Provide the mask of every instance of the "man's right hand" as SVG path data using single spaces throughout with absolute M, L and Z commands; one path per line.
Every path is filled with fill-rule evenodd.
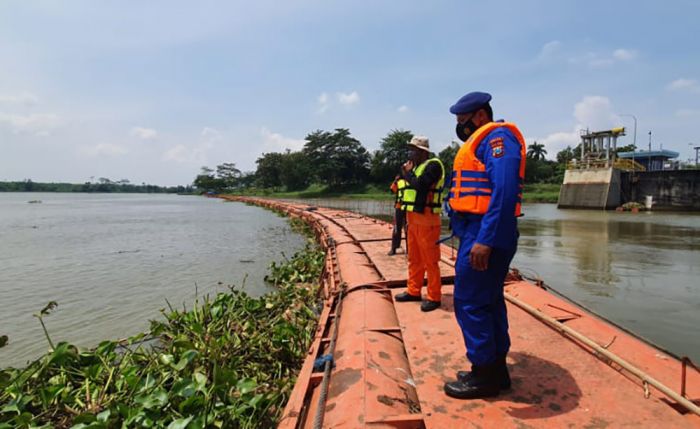
M 405 173 L 407 173 L 414 169 L 414 165 L 413 161 L 409 160 L 404 163 L 402 167 L 404 172 Z

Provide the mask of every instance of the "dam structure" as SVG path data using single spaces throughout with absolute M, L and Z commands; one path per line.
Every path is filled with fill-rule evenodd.
M 678 152 L 663 149 L 651 150 L 651 143 L 648 151 L 617 152 L 617 139 L 625 134 L 625 129 L 621 127 L 603 131 L 583 131 L 581 135 L 581 143 L 576 151 L 577 158 L 568 163 L 558 200 L 558 208 L 603 209 L 601 210 L 615 209 L 627 203 L 643 203 L 648 210 L 700 210 L 700 169 L 680 169 L 681 163 L 674 160 L 680 156 Z
M 558 208 L 614 209 L 623 203 L 620 190 L 621 170 L 641 170 L 645 168 L 633 160 L 618 160 L 616 156 L 618 137 L 625 135 L 625 129 L 621 127 L 605 131 L 582 132 L 579 157 L 568 164 L 560 191 L 558 202 Z

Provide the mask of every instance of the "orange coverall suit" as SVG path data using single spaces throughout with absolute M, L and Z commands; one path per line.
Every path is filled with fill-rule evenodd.
M 444 175 L 443 167 L 437 162 L 429 162 L 422 174 L 417 178 L 413 172 L 407 173 L 404 178 L 408 181 L 410 187 L 416 189 L 416 201 L 413 207 L 407 207 L 408 239 L 408 272 L 407 292 L 414 296 L 420 296 L 426 272 L 428 278 L 427 299 L 436 302 L 441 302 L 441 275 L 439 266 L 440 254 L 439 240 L 441 229 L 441 218 L 439 213 L 434 213 L 433 209 L 427 201 L 431 201 L 434 188 Z

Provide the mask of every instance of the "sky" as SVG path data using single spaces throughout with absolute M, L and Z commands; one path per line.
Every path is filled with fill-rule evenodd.
M 678 151 L 682 161 L 695 156 L 692 147 L 700 145 L 694 126 L 700 122 L 700 1 L 566 1 L 542 0 L 486 2 L 462 1 L 212 1 L 62 1 L 0 0 L 0 179 L 80 183 L 105 178 L 169 186 L 190 184 L 203 167 L 233 162 L 243 171 L 253 171 L 261 153 L 301 149 L 305 136 L 314 131 L 347 128 L 370 152 L 377 149 L 382 138 L 397 128 L 428 136 L 435 153 L 455 140 L 455 119 L 447 109 L 464 94 L 476 90 L 492 93 L 495 116 L 518 124 L 528 143 L 543 142 L 550 158 L 568 145 L 577 145 L 581 129 L 601 130 L 624 125 L 628 133 L 618 143 L 632 144 L 636 117 L 637 145 L 647 150 L 651 130 L 652 147 Z

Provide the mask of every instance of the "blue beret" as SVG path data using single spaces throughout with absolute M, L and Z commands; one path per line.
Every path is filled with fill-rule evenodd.
M 450 112 L 455 115 L 471 113 L 477 110 L 489 102 L 492 98 L 490 94 L 482 92 L 471 92 L 460 98 L 455 104 L 450 107 Z

